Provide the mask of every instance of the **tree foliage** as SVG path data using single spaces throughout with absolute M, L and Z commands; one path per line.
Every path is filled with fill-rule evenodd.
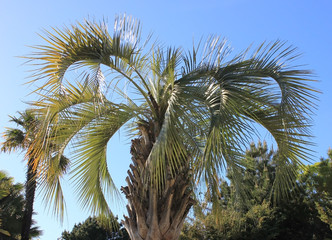
M 299 171 L 296 183 L 290 190 L 288 197 L 274 202 L 272 187 L 276 165 L 279 157 L 277 151 L 268 151 L 266 144 L 259 143 L 256 147 L 253 143 L 246 154 L 244 161 L 249 167 L 241 172 L 242 183 L 246 185 L 249 197 L 246 200 L 241 197 L 234 187 L 233 180 L 231 175 L 228 182 L 222 182 L 220 188 L 222 196 L 219 200 L 220 209 L 217 210 L 221 212 L 219 219 L 212 215 L 208 203 L 206 212 L 196 212 L 196 219 L 187 222 L 182 233 L 181 239 L 185 240 L 200 239 L 223 239 L 228 240 L 253 239 L 268 239 L 275 240 L 298 239 L 324 239 L 332 237 L 332 228 L 329 226 L 331 219 L 330 213 L 332 204 L 331 197 L 326 190 L 331 188 L 326 183 L 330 181 L 331 173 L 330 159 L 324 159 L 319 163 L 308 166 L 305 171 Z
M 122 240 L 129 240 L 128 232 L 127 234 L 126 230 L 122 226 L 117 223 L 112 225 L 112 229 L 105 227 L 100 220 L 96 217 L 90 217 L 83 222 L 84 223 L 75 224 L 71 232 L 65 230 L 62 234 L 61 239 L 66 240 L 111 240 L 115 239 Z
M 321 161 L 309 166 L 300 176 L 300 180 L 304 186 L 305 192 L 315 204 L 317 210 L 320 217 L 320 220 L 324 222 L 329 225 L 332 231 L 332 151 L 330 148 L 328 151 L 328 158 L 321 158 Z
M 2 171 L 0 171 L 0 240 L 17 240 L 21 239 L 21 231 L 24 212 L 25 202 L 23 192 L 22 194 L 24 188 L 22 184 L 18 183 L 14 184 L 13 182 L 13 178 L 9 177 Z M 37 226 L 32 226 L 30 232 L 30 237 L 38 237 L 41 233 Z M 32 221 L 32 225 L 34 225 L 34 221 Z

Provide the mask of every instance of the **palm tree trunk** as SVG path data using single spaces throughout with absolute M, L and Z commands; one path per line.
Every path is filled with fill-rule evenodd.
M 169 176 L 162 193 L 157 192 L 150 181 L 146 181 L 146 177 L 143 178 L 145 171 L 147 171 L 145 163 L 148 155 L 152 147 L 152 143 L 143 138 L 132 139 L 131 151 L 133 164 L 130 167 L 126 180 L 128 187 L 122 187 L 122 190 L 128 200 L 127 210 L 129 216 L 124 219 L 123 223 L 129 234 L 132 240 L 174 240 L 179 238 L 183 223 L 191 207 L 194 203 L 193 199 L 190 197 L 192 192 L 189 183 L 190 178 L 188 173 L 190 169 L 185 169 L 178 173 L 174 179 Z
M 30 230 L 32 221 L 33 207 L 35 194 L 36 186 L 36 169 L 34 169 L 33 165 L 33 161 L 34 161 L 31 157 L 28 162 L 27 179 L 25 191 L 25 206 L 22 224 L 21 235 L 21 240 L 29 240 Z

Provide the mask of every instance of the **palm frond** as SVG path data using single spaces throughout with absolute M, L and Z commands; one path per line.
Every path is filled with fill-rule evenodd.
M 238 154 L 245 145 L 249 144 L 250 136 L 257 133 L 253 124 L 255 122 L 263 126 L 267 131 L 271 133 L 286 161 L 280 162 L 280 169 L 285 169 L 282 165 L 291 162 L 299 164 L 301 160 L 310 160 L 311 152 L 306 146 L 311 144 L 309 140 L 310 115 L 315 107 L 316 92 L 306 84 L 311 81 L 307 76 L 310 72 L 296 69 L 286 65 L 296 57 L 294 48 L 284 47 L 284 43 L 278 41 L 270 44 L 261 45 L 253 55 L 246 60 L 245 56 L 248 51 L 225 63 L 218 61 L 217 52 L 220 52 L 220 48 L 213 47 L 203 57 L 202 64 L 206 59 L 206 64 L 197 65 L 197 49 L 192 54 L 187 56 L 188 67 L 194 70 L 185 74 L 174 83 L 183 89 L 179 95 L 182 106 L 190 106 L 190 102 L 200 102 L 201 108 L 199 113 L 195 113 L 190 109 L 189 111 L 195 116 L 199 115 L 204 116 L 196 127 L 204 127 L 198 132 L 207 132 L 200 137 L 205 147 L 204 156 L 199 158 L 199 172 L 205 172 L 205 180 L 209 186 L 215 185 L 216 190 L 220 174 L 216 173 L 221 169 L 237 172 L 237 167 L 241 167 Z M 291 179 L 289 171 L 285 174 L 280 172 L 280 179 L 277 178 L 276 185 L 286 180 L 289 185 Z M 287 185 L 283 185 L 282 189 L 286 189 Z M 196 66 L 192 67 L 195 61 Z
M 63 221 L 64 214 L 66 207 L 65 201 L 62 189 L 61 182 L 63 175 L 66 174 L 69 168 L 69 159 L 62 155 L 60 157 L 57 153 L 55 156 L 49 159 L 49 165 L 46 171 L 41 171 L 41 175 L 39 177 L 40 186 L 41 190 L 44 194 L 43 195 L 43 201 L 46 203 L 52 202 L 52 204 L 47 204 L 49 211 L 53 207 L 53 214 L 56 215 L 58 214 L 61 222 Z
M 63 94 L 50 97 L 45 96 L 44 101 L 35 103 L 39 108 L 40 114 L 44 114 L 44 121 L 45 125 L 41 128 L 39 140 L 35 142 L 35 146 L 41 146 L 38 155 L 44 155 L 40 168 L 44 169 L 44 174 L 42 184 L 42 188 L 45 192 L 45 201 L 53 200 L 54 212 L 60 213 L 60 217 L 63 216 L 64 206 L 64 201 L 60 181 L 63 172 L 57 170 L 67 146 L 71 143 L 78 153 L 72 158 L 77 160 L 73 165 L 74 167 L 73 174 L 77 176 L 81 173 L 83 168 L 88 166 L 92 168 L 97 177 L 86 181 L 84 180 L 87 175 L 83 175 L 77 178 L 77 189 L 84 188 L 90 201 L 94 188 L 101 190 L 93 198 L 93 203 L 97 205 L 90 204 L 94 211 L 101 210 L 108 211 L 107 203 L 103 195 L 107 190 L 114 191 L 114 195 L 117 195 L 114 185 L 108 171 L 106 163 L 106 152 L 107 142 L 118 129 L 136 114 L 135 109 L 131 110 L 130 106 L 116 104 L 109 102 L 105 99 L 94 95 L 93 86 L 86 84 L 82 85 L 78 83 L 78 87 L 73 86 L 66 88 Z M 85 207 L 89 200 L 85 200 L 82 193 L 82 203 Z M 103 150 L 98 151 L 98 148 L 103 146 Z M 53 157 L 44 157 L 51 154 Z M 93 153 L 89 153 L 90 149 Z
M 141 53 L 139 45 L 140 39 L 140 31 L 139 22 L 130 18 L 118 18 L 115 27 L 116 30 L 113 36 L 110 35 L 105 23 L 96 23 L 86 20 L 84 24 L 79 23 L 63 30 L 52 28 L 53 32 L 45 31 L 45 37 L 41 36 L 49 45 L 33 47 L 38 51 L 28 58 L 31 60 L 37 61 L 36 65 L 40 66 L 32 77 L 34 82 L 40 79 L 47 79 L 49 80 L 38 89 L 46 89 L 51 92 L 61 93 L 64 85 L 64 77 L 67 71 L 72 66 L 74 70 L 78 67 L 85 66 L 99 67 L 101 64 L 109 67 L 126 79 L 145 97 L 148 103 L 150 102 L 148 95 L 149 89 L 145 79 L 144 67 L 147 60 L 145 55 Z M 134 72 L 136 76 L 132 76 Z
M 93 213 L 105 213 L 109 211 L 109 207 L 105 196 L 110 193 L 113 198 L 118 195 L 112 179 L 107 168 L 106 154 L 107 144 L 111 137 L 126 123 L 132 118 L 132 115 L 118 109 L 114 109 L 107 114 L 102 115 L 85 127 L 82 132 L 79 133 L 80 136 L 78 141 L 74 145 L 77 153 L 75 154 L 74 159 L 75 159 L 73 173 L 73 177 L 76 183 L 77 192 L 80 196 L 79 198 L 84 208 L 89 207 Z

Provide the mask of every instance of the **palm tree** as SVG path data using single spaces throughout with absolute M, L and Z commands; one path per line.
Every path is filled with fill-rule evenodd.
M 23 112 L 19 112 L 20 116 L 19 118 L 13 117 L 10 116 L 12 122 L 16 123 L 21 129 L 8 128 L 4 134 L 5 142 L 2 144 L 1 151 L 6 152 L 10 152 L 14 150 L 28 150 L 33 141 L 35 137 L 36 132 L 37 120 L 33 114 L 28 111 Z M 34 166 L 34 158 L 28 151 L 27 156 L 28 161 L 27 166 L 26 180 L 25 191 L 25 207 L 22 224 L 21 236 L 22 240 L 28 240 L 31 225 L 35 192 L 37 184 L 36 181 L 36 176 L 37 172 Z
M 10 121 L 14 122 L 20 127 L 19 129 L 13 128 L 9 128 L 4 132 L 3 136 L 5 140 L 2 144 L 1 149 L 2 152 L 10 152 L 17 150 L 26 151 L 27 167 L 25 190 L 25 204 L 21 232 L 21 240 L 26 240 L 30 239 L 33 210 L 34 201 L 37 184 L 37 170 L 38 163 L 33 155 L 33 143 L 36 139 L 37 130 L 40 122 L 32 110 L 27 110 L 23 112 L 19 112 L 19 116 L 18 118 L 10 116 Z M 65 171 L 67 166 L 68 160 L 63 156 L 60 157 L 60 162 L 58 165 L 58 169 L 60 169 L 56 178 L 61 176 Z M 49 173 L 46 177 L 46 175 L 42 178 L 46 185 L 50 186 L 51 189 L 52 184 L 47 184 L 46 178 L 51 178 Z M 54 181 L 56 179 L 49 179 L 48 182 Z M 53 146 L 48 146 L 51 148 Z M 52 175 L 55 177 L 55 174 Z
M 180 48 L 163 48 L 148 41 L 142 42 L 139 23 L 129 18 L 119 16 L 116 20 L 113 36 L 107 29 L 106 24 L 86 21 L 62 30 L 56 28 L 42 36 L 48 44 L 36 47 L 36 52 L 28 58 L 36 63 L 38 68 L 33 76 L 33 82 L 43 80 L 40 89 L 42 98 L 35 103 L 44 119 L 38 139 L 35 143 L 36 154 L 40 156 L 48 152 L 46 138 L 57 143 L 60 154 L 70 145 L 74 151 L 73 174 L 82 207 L 89 207 L 92 212 L 106 214 L 109 210 L 109 196 L 117 193 L 107 166 L 107 144 L 114 134 L 124 128 L 132 138 L 130 151 L 132 159 L 126 180 L 128 185 L 121 188 L 128 201 L 128 214 L 123 221 L 131 239 L 178 239 L 184 220 L 195 201 L 195 196 L 198 184 L 203 184 L 199 191 L 208 191 L 214 202 L 218 201 L 218 191 L 219 181 L 226 171 L 235 179 L 240 175 L 242 150 L 251 139 L 251 135 L 257 133 L 255 123 L 266 129 L 273 136 L 283 160 L 278 163 L 274 187 L 276 192 L 285 193 L 296 171 L 285 167 L 291 163 L 300 164 L 300 159 L 308 159 L 310 152 L 307 147 L 309 140 L 310 115 L 315 107 L 315 91 L 308 85 L 310 72 L 298 69 L 288 64 L 295 58 L 295 49 L 279 41 L 262 45 L 250 55 L 250 49 L 233 57 L 225 42 L 217 38 L 208 38 L 205 44 L 201 42 L 190 51 L 185 51 Z M 73 73 L 81 73 L 79 81 L 64 81 L 73 77 Z M 237 182 L 237 188 L 241 194 L 241 183 Z M 109 69 L 107 78 L 102 73 Z

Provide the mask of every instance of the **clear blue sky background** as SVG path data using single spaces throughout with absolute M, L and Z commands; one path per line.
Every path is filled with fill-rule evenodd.
M 28 54 L 33 51 L 26 46 L 39 44 L 43 41 L 36 35 L 43 30 L 71 24 L 88 17 L 98 20 L 107 18 L 111 28 L 116 14 L 126 13 L 140 19 L 145 33 L 153 31 L 160 41 L 166 45 L 181 46 L 190 49 L 193 38 L 198 39 L 202 36 L 213 34 L 219 35 L 228 39 L 235 52 L 241 51 L 249 45 L 277 39 L 286 40 L 291 44 L 298 47 L 299 51 L 303 53 L 299 63 L 306 64 L 305 68 L 313 70 L 318 81 L 314 86 L 324 92 L 320 96 L 319 108 L 314 118 L 315 122 L 313 133 L 316 137 L 315 157 L 318 162 L 320 156 L 326 156 L 327 149 L 332 145 L 332 115 L 331 111 L 332 99 L 331 67 L 332 63 L 332 1 L 328 0 L 279 0 L 275 1 L 261 0 L 214 0 L 198 1 L 194 0 L 162 1 L 126 0 L 120 1 L 104 0 L 106 1 L 66 0 L 48 1 L 42 0 L 18 1 L 0 0 L 0 133 L 7 126 L 11 126 L 8 122 L 8 115 L 15 115 L 17 111 L 23 111 L 26 107 L 24 102 L 34 99 L 33 95 L 27 96 L 33 88 L 22 84 L 27 81 L 29 66 L 23 65 L 24 60 L 16 57 Z M 66 182 L 65 193 L 67 197 L 67 216 L 62 226 L 52 215 L 46 211 L 40 194 L 36 198 L 35 210 L 37 214 L 35 218 L 44 233 L 41 240 L 50 240 L 58 238 L 64 229 L 71 229 L 73 224 L 84 220 L 90 214 L 78 206 L 70 183 Z M 112 149 L 117 153 L 110 155 L 111 172 L 118 187 L 124 184 L 126 173 L 130 160 L 128 143 L 124 142 L 122 136 L 117 136 L 112 142 Z M 0 168 L 5 170 L 18 181 L 25 182 L 25 162 L 23 162 L 23 154 L 0 154 Z M 121 204 L 114 204 L 114 211 L 122 217 Z

